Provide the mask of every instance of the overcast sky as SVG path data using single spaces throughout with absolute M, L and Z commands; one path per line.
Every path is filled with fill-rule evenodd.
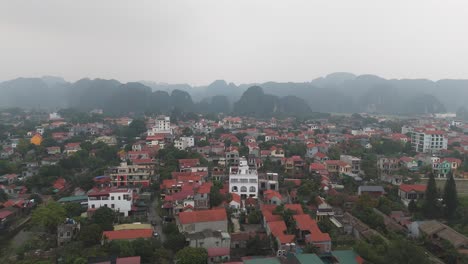
M 38 1 L 0 0 L 0 80 L 47 75 L 56 75 L 72 81 L 85 77 L 115 78 L 121 81 L 149 80 L 172 83 L 207 84 L 218 78 L 237 83 L 272 81 L 308 81 L 332 72 L 345 71 L 360 74 L 375 74 L 388 78 L 468 78 L 468 1 L 394 0 L 383 1 L 369 0 L 318 1 L 270 0 L 214 0 L 210 1 L 196 0 L 135 1 L 105 0 L 42 0 Z

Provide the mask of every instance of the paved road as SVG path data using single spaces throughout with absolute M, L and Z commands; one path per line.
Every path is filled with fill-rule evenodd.
M 159 205 L 159 201 L 156 197 L 153 202 L 151 204 L 149 208 L 148 221 L 149 219 L 150 223 L 154 220 L 157 224 L 155 228 L 156 232 L 158 232 L 162 243 L 163 242 L 165 241 L 165 236 L 162 231 L 162 220 L 160 216 L 158 215 L 156 210 L 157 206 L 161 206 Z

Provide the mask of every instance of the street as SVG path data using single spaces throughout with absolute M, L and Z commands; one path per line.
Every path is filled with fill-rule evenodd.
M 163 232 L 162 231 L 162 220 L 160 216 L 158 214 L 156 210 L 157 206 L 161 206 L 159 205 L 159 201 L 158 199 L 154 199 L 149 208 L 148 220 L 151 224 L 152 220 L 156 222 L 156 226 L 154 228 L 155 231 L 158 232 L 160 240 L 163 242 L 165 241 L 165 236 Z

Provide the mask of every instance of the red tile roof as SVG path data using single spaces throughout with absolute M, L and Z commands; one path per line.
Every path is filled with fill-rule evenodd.
M 227 216 L 226 211 L 223 207 L 219 209 L 205 210 L 190 212 L 183 212 L 179 214 L 179 220 L 181 224 L 188 224 L 195 223 L 208 222 L 225 221 L 227 220 Z
M 299 230 L 304 231 L 306 230 L 310 232 L 310 235 L 305 239 L 308 241 L 312 243 L 321 242 L 328 242 L 332 241 L 328 233 L 323 233 L 318 226 L 316 221 L 311 218 L 310 215 L 303 214 L 301 215 L 294 215 L 293 218 L 295 219 L 297 227 Z
M 230 248 L 216 247 L 212 248 L 208 248 L 207 250 L 208 254 L 208 257 L 227 256 L 231 255 L 230 254 Z
M 116 260 L 116 264 L 140 264 L 141 262 L 141 257 L 139 256 L 132 256 L 134 257 L 129 257 L 117 258 Z
M 311 163 L 309 169 L 313 171 L 315 171 L 326 170 L 326 166 L 324 164 L 318 163 Z
M 0 219 L 3 219 L 13 214 L 13 212 L 5 210 L 6 211 L 1 211 L 0 214 Z
M 407 193 L 412 191 L 419 192 L 425 192 L 427 187 L 426 185 L 419 184 L 409 185 L 405 184 L 401 184 L 399 187 L 400 190 L 405 192 Z
M 178 162 L 180 167 L 184 168 L 189 167 L 194 167 L 199 165 L 200 164 L 199 159 L 179 159 Z
M 269 222 L 268 225 L 271 232 L 274 237 L 278 238 L 281 244 L 290 243 L 294 241 L 295 236 L 293 235 L 289 235 L 285 234 L 287 230 L 286 224 L 282 219 L 281 221 L 277 221 Z
M 264 197 L 268 200 L 270 200 L 274 197 L 276 197 L 281 200 L 282 198 L 281 194 L 279 192 L 272 190 L 267 190 L 263 192 Z
M 111 241 L 114 240 L 135 239 L 142 238 L 151 238 L 153 234 L 153 230 L 151 229 L 137 229 L 133 230 L 125 230 L 109 231 L 105 231 L 103 232 L 103 236 L 107 238 L 107 240 Z

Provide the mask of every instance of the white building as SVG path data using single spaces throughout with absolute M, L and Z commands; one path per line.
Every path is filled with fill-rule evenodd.
M 188 148 L 193 147 L 195 146 L 194 139 L 194 137 L 180 137 L 179 139 L 175 140 L 174 141 L 174 147 L 180 150 L 184 150 Z
M 133 197 L 131 189 L 123 188 L 125 189 L 112 189 L 98 190 L 94 190 L 88 193 L 88 209 L 97 209 L 101 207 L 108 207 L 117 212 L 127 217 L 131 209 L 133 202 Z
M 445 136 L 443 131 L 430 130 L 424 130 L 420 131 L 414 130 L 411 135 L 411 141 L 413 149 L 417 152 L 428 153 L 437 153 L 442 150 L 446 150 L 448 146 L 448 140 Z
M 168 134 L 172 134 L 171 124 L 170 119 L 171 118 L 166 116 L 162 116 L 155 119 L 155 124 L 147 131 L 147 135 L 149 136 L 153 136 L 156 134 L 163 134 L 161 133 Z
M 239 166 L 230 167 L 229 178 L 229 187 L 230 193 L 235 193 L 241 196 L 241 200 L 250 197 L 258 198 L 258 175 L 257 170 L 249 167 L 246 159 L 243 156 L 239 161 Z

